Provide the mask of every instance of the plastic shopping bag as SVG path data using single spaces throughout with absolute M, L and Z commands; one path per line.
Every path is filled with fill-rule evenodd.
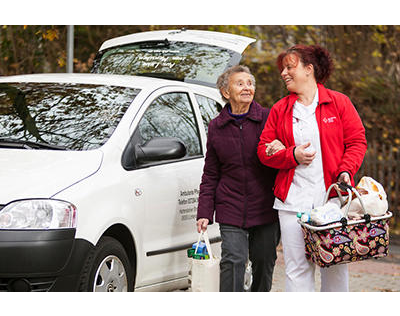
M 359 182 L 356 187 L 357 192 L 361 195 L 359 198 L 355 197 L 351 202 L 348 214 L 349 218 L 354 220 L 362 218 L 363 214 L 364 214 L 361 203 L 363 204 L 366 213 L 372 216 L 381 216 L 385 214 L 388 209 L 388 205 L 387 196 L 382 185 L 378 182 L 372 178 L 364 176 Z
M 316 224 L 317 225 L 323 225 L 334 222 L 340 221 L 341 219 L 344 215 L 344 213 L 336 203 L 328 202 L 325 205 L 312 209 L 310 213 L 310 221 Z
M 199 235 L 197 244 L 199 245 L 202 236 L 206 244 L 209 257 L 209 259 L 204 259 L 202 260 L 190 258 L 191 288 L 192 292 L 218 292 L 219 290 L 220 259 L 215 257 L 212 252 L 211 246 L 209 240 L 207 232 L 202 231 Z M 197 252 L 197 248 L 195 252 Z

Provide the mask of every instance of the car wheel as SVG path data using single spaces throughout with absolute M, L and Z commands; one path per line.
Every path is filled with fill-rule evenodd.
M 134 280 L 131 266 L 128 257 L 124 248 L 116 239 L 109 237 L 102 237 L 94 249 L 89 254 L 81 278 L 80 291 L 99 292 L 122 292 L 133 291 L 133 280 Z

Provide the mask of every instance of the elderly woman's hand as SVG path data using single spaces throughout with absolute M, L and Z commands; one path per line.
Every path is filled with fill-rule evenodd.
M 202 231 L 200 230 L 205 231 L 207 230 L 208 223 L 209 225 L 209 220 L 205 218 L 200 218 L 197 222 L 197 230 L 199 234 Z
M 267 143 L 265 144 L 266 148 L 266 154 L 267 156 L 271 156 L 275 154 L 277 152 L 281 150 L 286 149 L 286 147 L 278 140 L 276 139 L 271 142 L 272 143 Z

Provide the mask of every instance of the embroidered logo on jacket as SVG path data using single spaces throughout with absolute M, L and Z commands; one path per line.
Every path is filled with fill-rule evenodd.
M 331 117 L 327 118 L 325 117 L 323 120 L 323 122 L 327 124 L 328 123 L 334 123 L 336 119 L 336 116 Z

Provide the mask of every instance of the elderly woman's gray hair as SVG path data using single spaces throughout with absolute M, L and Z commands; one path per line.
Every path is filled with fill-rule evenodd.
M 255 78 L 252 74 L 247 66 L 240 65 L 236 65 L 229 68 L 222 74 L 218 77 L 217 83 L 217 87 L 221 93 L 221 91 L 222 90 L 227 90 L 229 82 L 229 79 L 232 74 L 237 73 L 243 72 L 248 73 L 251 77 L 252 82 L 255 89 L 256 83 Z M 228 100 L 221 94 L 222 98 L 225 102 L 228 102 Z

